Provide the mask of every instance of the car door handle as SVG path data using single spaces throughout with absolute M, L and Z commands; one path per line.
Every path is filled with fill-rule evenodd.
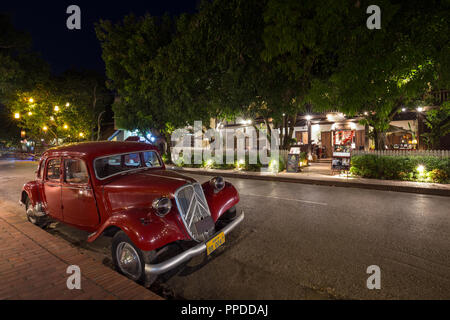
M 46 185 L 50 187 L 57 187 L 60 185 L 56 184 L 52 184 L 48 183 Z

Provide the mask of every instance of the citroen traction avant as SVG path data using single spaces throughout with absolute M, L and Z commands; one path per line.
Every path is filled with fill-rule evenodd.
M 136 142 L 88 142 L 67 145 L 50 149 L 43 154 L 39 163 L 35 180 L 25 184 L 19 200 L 25 207 L 28 220 L 32 223 L 43 227 L 56 220 L 88 232 L 88 241 L 92 242 L 102 235 L 112 237 L 111 250 L 113 264 L 119 272 L 136 281 L 148 286 L 155 280 L 157 276 L 185 263 L 195 256 L 201 254 L 208 255 L 224 243 L 226 235 L 243 221 L 244 213 L 237 213 L 236 206 L 239 201 L 239 194 L 235 188 L 221 177 L 216 177 L 202 184 L 191 178 L 166 169 L 156 148 L 148 144 Z

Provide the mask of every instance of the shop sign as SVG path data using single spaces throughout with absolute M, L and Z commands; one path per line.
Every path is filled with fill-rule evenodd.
M 287 172 L 295 173 L 298 172 L 298 166 L 300 158 L 300 154 L 290 154 L 292 153 L 288 154 L 288 158 L 287 162 L 286 171 Z

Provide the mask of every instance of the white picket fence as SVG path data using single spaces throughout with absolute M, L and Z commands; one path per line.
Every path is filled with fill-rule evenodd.
M 431 156 L 443 158 L 450 157 L 450 150 L 374 150 L 368 151 L 354 150 L 352 152 L 352 156 L 357 155 L 365 155 L 388 156 Z

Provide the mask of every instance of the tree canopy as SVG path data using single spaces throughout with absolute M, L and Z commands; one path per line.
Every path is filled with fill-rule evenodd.
M 116 121 L 122 128 L 147 132 L 152 129 L 166 135 L 176 128 L 202 119 L 206 126 L 211 118 L 230 119 L 239 115 L 252 118 L 263 117 L 267 123 L 270 117 L 276 127 L 285 127 L 282 145 L 287 143 L 300 110 L 316 111 L 338 110 L 350 116 L 362 116 L 365 123 L 373 127 L 379 148 L 391 120 L 404 107 L 413 107 L 431 91 L 449 87 L 449 1 L 413 1 L 381 0 L 377 3 L 382 13 L 382 29 L 369 30 L 366 25 L 369 1 L 353 0 L 299 1 L 295 0 L 215 0 L 201 2 L 195 14 L 184 14 L 174 18 L 167 16 L 159 18 L 148 14 L 142 17 L 128 16 L 120 22 L 101 21 L 97 26 L 97 35 L 102 45 L 110 87 L 117 92 L 119 98 L 114 106 Z

